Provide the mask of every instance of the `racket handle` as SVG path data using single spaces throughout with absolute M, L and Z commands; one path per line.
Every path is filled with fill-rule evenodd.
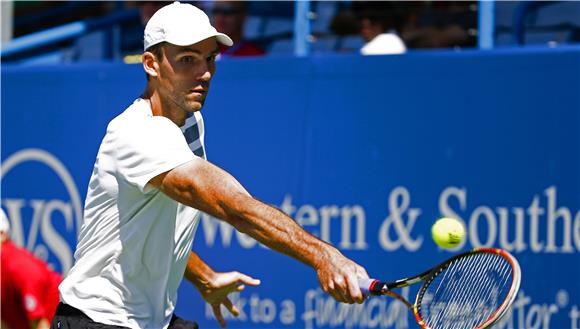
M 360 289 L 362 293 L 365 298 L 370 296 L 372 295 L 376 295 L 376 293 L 374 293 L 372 288 L 376 287 L 377 280 L 373 279 L 365 279 L 359 278 L 358 281 Z

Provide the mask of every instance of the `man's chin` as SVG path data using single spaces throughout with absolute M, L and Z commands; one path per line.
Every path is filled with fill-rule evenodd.
M 188 105 L 187 107 L 190 113 L 191 112 L 195 112 L 200 111 L 203 107 L 203 102 L 191 102 L 186 105 Z

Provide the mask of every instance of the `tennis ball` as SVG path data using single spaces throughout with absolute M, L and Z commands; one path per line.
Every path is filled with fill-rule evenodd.
M 461 244 L 465 236 L 465 230 L 463 224 L 459 220 L 452 218 L 446 218 L 444 217 L 437 220 L 432 227 L 432 237 L 435 243 L 439 246 L 443 248 L 453 248 Z

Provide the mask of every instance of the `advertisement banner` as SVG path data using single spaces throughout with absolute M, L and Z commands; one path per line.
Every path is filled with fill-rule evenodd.
M 370 276 L 389 281 L 418 274 L 457 253 L 476 247 L 501 247 L 516 256 L 522 269 L 521 289 L 510 312 L 495 328 L 580 328 L 580 93 L 580 47 L 531 51 L 455 52 L 412 53 L 404 56 L 343 56 L 300 58 L 263 58 L 220 61 L 204 110 L 207 159 L 234 175 L 254 197 L 280 208 L 311 233 L 332 244 L 367 269 Z M 1 204 L 12 225 L 12 238 L 64 274 L 72 267 L 77 234 L 81 226 L 84 199 L 95 156 L 108 122 L 139 97 L 146 83 L 141 65 L 104 64 L 63 67 L 2 67 L 2 127 Z M 402 303 L 388 297 L 372 298 L 360 305 L 339 304 L 319 288 L 315 270 L 269 249 L 225 223 L 203 214 L 192 247 L 216 271 L 239 271 L 263 280 L 259 287 L 250 287 L 231 297 L 240 310 L 239 317 L 225 316 L 230 328 L 418 328 L 411 314 Z M 220 327 L 192 284 L 182 282 L 176 314 L 197 321 L 203 329 Z M 431 238 L 431 225 L 441 216 L 458 218 L 468 230 L 464 243 L 452 251 L 439 248 Z M 402 288 L 401 294 L 412 300 L 419 287 Z

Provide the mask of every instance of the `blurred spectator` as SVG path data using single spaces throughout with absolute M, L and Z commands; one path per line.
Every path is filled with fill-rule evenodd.
M 221 46 L 220 51 L 222 56 L 257 56 L 264 55 L 265 51 L 259 46 L 248 40 L 245 40 L 243 36 L 244 32 L 244 26 L 247 14 L 247 2 L 241 1 L 217 1 L 213 2 L 212 15 L 213 24 L 218 31 L 231 37 L 234 43 L 232 47 Z
M 331 31 L 342 38 L 348 37 L 354 34 L 360 34 L 367 43 L 366 47 L 393 48 L 397 49 L 399 44 L 397 39 L 402 39 L 404 46 L 408 49 L 466 47 L 475 47 L 477 39 L 477 1 L 410 1 L 406 2 L 384 1 L 377 1 L 365 2 L 353 1 L 350 8 L 339 11 L 334 18 L 330 26 Z M 390 37 L 378 38 L 384 31 L 393 32 Z
M 47 264 L 36 258 L 28 251 L 13 244 L 9 236 L 9 223 L 4 211 L 0 211 L 0 231 L 1 293 L 1 310 L 0 314 L 2 329 L 39 329 L 49 328 L 57 306 L 59 302 L 58 286 L 62 280 L 61 276 L 48 268 Z
M 409 48 L 439 48 L 462 47 L 472 47 L 476 46 L 477 13 L 477 5 L 475 1 L 438 1 L 434 2 L 422 1 L 405 3 L 406 14 L 404 23 L 401 29 L 401 35 L 405 42 Z
M 396 32 L 400 25 L 400 14 L 396 4 L 390 1 L 358 1 L 353 3 L 353 10 L 360 23 L 360 34 L 366 43 L 361 49 L 360 52 L 365 55 L 394 54 L 406 53 L 406 47 L 403 41 Z

